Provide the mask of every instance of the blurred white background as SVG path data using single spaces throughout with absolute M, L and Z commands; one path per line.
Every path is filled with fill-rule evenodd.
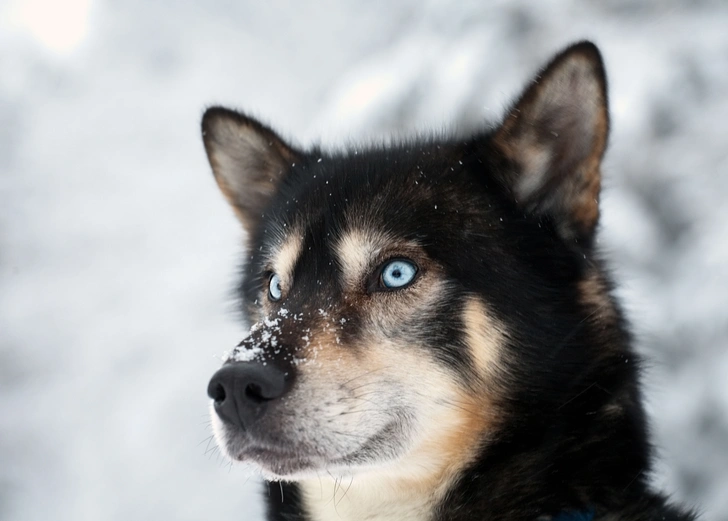
M 600 45 L 607 63 L 613 116 L 611 143 L 606 162 L 601 245 L 612 260 L 622 296 L 639 336 L 639 349 L 650 358 L 647 394 L 661 460 L 654 478 L 657 486 L 704 510 L 706 521 L 728 520 L 728 4 L 723 0 L 462 1 L 446 3 L 419 0 L 348 3 L 279 1 L 164 2 L 83 0 L 5 0 L 0 3 L 0 520 L 261 520 L 259 484 L 246 468 L 230 467 L 208 446 L 206 385 L 223 352 L 242 336 L 230 299 L 242 234 L 212 180 L 199 137 L 199 121 L 205 106 L 218 102 L 251 111 L 300 144 L 329 144 L 437 127 L 468 127 L 495 119 L 536 69 L 569 42 L 587 37 Z

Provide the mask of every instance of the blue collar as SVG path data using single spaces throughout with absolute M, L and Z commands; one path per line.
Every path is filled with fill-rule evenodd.
M 590 508 L 585 510 L 579 511 L 564 511 L 551 518 L 551 521 L 593 521 L 595 513 L 594 509 Z

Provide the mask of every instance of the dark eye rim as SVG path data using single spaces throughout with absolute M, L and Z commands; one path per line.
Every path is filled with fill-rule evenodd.
M 367 292 L 371 294 L 379 292 L 384 293 L 388 293 L 400 291 L 411 287 L 419 278 L 421 271 L 420 266 L 413 259 L 397 256 L 399 257 L 391 257 L 384 261 L 374 270 L 367 283 Z M 389 287 L 384 284 L 383 277 L 383 271 L 391 262 L 402 261 L 412 265 L 415 269 L 415 273 L 412 279 L 404 285 L 396 287 Z

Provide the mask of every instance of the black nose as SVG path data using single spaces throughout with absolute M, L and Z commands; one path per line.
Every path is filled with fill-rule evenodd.
M 226 365 L 215 373 L 209 383 L 207 392 L 209 397 L 214 400 L 214 406 L 217 413 L 223 420 L 245 429 L 263 414 L 269 403 L 283 396 L 287 389 L 289 380 L 284 372 L 270 363 L 264 365 L 260 362 L 237 362 Z

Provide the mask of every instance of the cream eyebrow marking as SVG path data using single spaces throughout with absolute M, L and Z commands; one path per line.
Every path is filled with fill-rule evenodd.
M 384 234 L 374 231 L 364 231 L 357 229 L 345 231 L 335 245 L 335 250 L 338 262 L 342 271 L 344 284 L 349 287 L 355 286 L 367 276 L 374 260 L 390 241 Z
M 300 256 L 303 244 L 303 235 L 293 228 L 283 240 L 279 247 L 271 255 L 273 271 L 281 277 L 285 284 L 290 284 L 293 274 L 294 267 Z

